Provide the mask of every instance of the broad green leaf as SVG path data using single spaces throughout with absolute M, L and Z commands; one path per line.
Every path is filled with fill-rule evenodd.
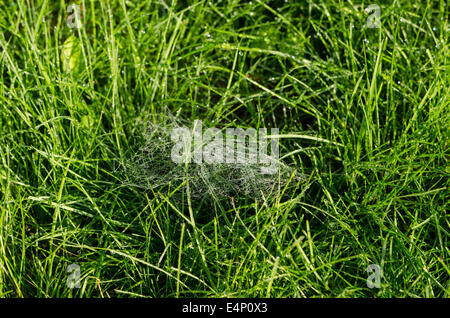
M 72 35 L 64 42 L 61 53 L 62 57 L 63 68 L 65 72 L 70 73 L 73 75 L 77 75 L 82 72 L 83 66 L 83 60 L 82 51 L 79 39 Z

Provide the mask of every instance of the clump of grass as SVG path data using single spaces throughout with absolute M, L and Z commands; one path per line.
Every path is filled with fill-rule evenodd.
M 449 124 L 449 6 L 444 1 L 394 0 L 380 2 L 380 28 L 365 28 L 367 1 L 283 1 L 279 0 L 155 1 L 148 0 L 72 1 L 82 4 L 83 28 L 74 30 L 66 25 L 68 1 L 0 1 L 0 297 L 450 297 L 450 278 L 449 153 L 448 130 Z M 147 116 L 171 114 L 178 118 L 203 121 L 208 127 L 277 127 L 285 137 L 279 142 L 282 161 L 309 178 L 292 184 L 296 191 L 273 191 L 267 200 L 239 200 L 266 187 L 265 180 L 248 178 L 248 170 L 237 170 L 208 171 L 209 183 L 204 184 L 202 170 L 223 167 L 173 166 L 160 155 L 166 144 L 157 139 L 168 127 L 162 119 L 154 137 L 134 123 L 148 121 Z M 366 283 L 368 265 L 377 263 L 384 270 L 380 288 L 369 289 Z M 209 185 L 231 204 L 201 204 L 206 201 L 190 196 L 210 190 Z M 81 289 L 69 289 L 66 283 L 70 264 L 80 265 Z M 178 204 L 174 195 L 179 193 L 193 204 Z M 113 173 L 119 156 L 125 174 Z M 272 176 L 278 186 L 282 174 Z M 126 157 L 126 149 L 136 149 Z

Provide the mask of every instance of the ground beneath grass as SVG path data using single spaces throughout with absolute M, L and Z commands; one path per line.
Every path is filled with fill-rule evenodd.
M 449 139 L 449 10 L 446 1 L 401 0 L 397 1 L 251 1 L 93 0 L 73 1 L 80 6 L 82 24 L 78 24 L 77 8 L 64 1 L 2 1 L 0 11 L 0 297 L 428 297 L 450 297 Z M 281 160 L 299 177 L 273 181 L 271 191 L 262 195 L 251 195 L 230 189 L 223 197 L 208 196 L 201 199 L 192 195 L 189 182 L 174 184 L 170 178 L 161 186 L 137 187 L 124 168 L 146 141 L 143 127 L 150 123 L 159 125 L 168 119 L 186 123 L 202 120 L 204 127 L 279 128 Z M 379 5 L 380 18 L 375 20 L 378 11 L 364 12 L 370 4 Z M 163 163 L 159 175 L 166 177 Z

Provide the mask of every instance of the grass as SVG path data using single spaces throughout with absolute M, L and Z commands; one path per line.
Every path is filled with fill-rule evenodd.
M 283 1 L 255 0 L 251 1 L 93 0 L 78 1 L 82 8 L 83 27 L 75 30 L 67 27 L 67 1 L 21 0 L 0 3 L 0 297 L 446 297 L 450 297 L 450 218 L 448 213 L 449 185 L 449 8 L 444 1 L 395 0 L 381 2 L 381 28 L 363 28 L 368 16 L 364 11 L 369 1 Z M 120 167 L 139 144 L 143 123 L 156 122 L 163 115 L 190 122 L 202 119 L 204 127 L 280 128 L 282 161 L 305 177 L 278 184 L 272 192 L 262 197 L 238 195 L 206 201 L 191 197 L 188 183 L 145 189 L 132 186 Z M 368 288 L 366 267 L 376 263 L 384 269 L 380 288 Z M 77 263 L 81 274 L 80 288 L 67 288 L 68 266 Z

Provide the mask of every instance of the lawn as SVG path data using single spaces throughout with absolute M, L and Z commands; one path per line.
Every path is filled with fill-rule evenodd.
M 78 1 L 19 0 L 0 2 L 0 297 L 450 297 L 449 130 L 450 126 L 449 5 L 443 0 L 354 1 L 350 0 L 220 0 L 216 1 L 136 0 L 86 0 Z M 236 164 L 174 163 L 169 156 L 171 127 L 191 127 L 198 121 L 206 128 L 279 129 L 267 139 L 279 141 L 280 163 L 276 174 L 262 174 L 257 167 Z

